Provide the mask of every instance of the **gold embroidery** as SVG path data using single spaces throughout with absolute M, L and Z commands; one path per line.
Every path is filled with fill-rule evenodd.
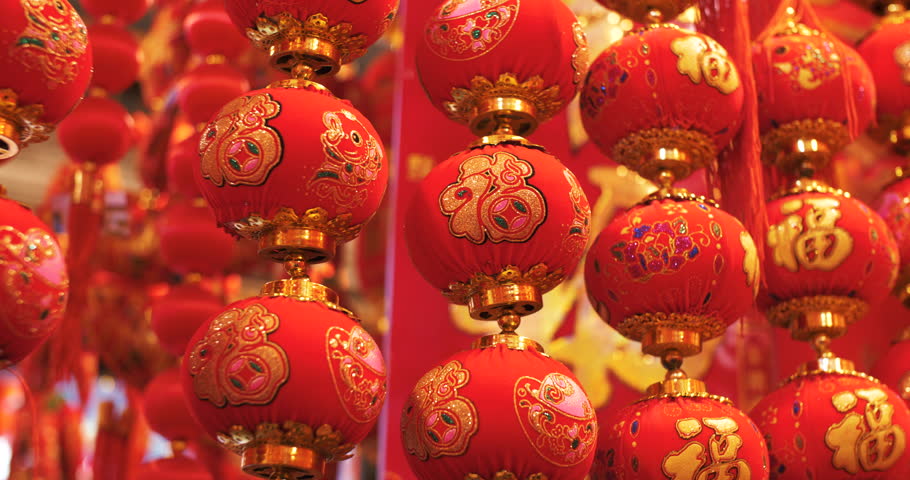
M 465 6 L 464 0 L 451 0 L 440 7 L 436 18 L 432 19 L 427 28 L 425 39 L 427 44 L 435 54 L 445 59 L 461 61 L 473 59 L 484 55 L 495 48 L 509 34 L 517 19 L 519 11 L 519 0 L 488 0 L 481 2 L 479 8 L 475 2 Z
M 906 434 L 901 426 L 893 424 L 894 406 L 889 403 L 887 394 L 880 388 L 871 388 L 852 391 L 840 392 L 832 396 L 832 404 L 838 412 L 845 413 L 856 407 L 859 399 L 866 401 L 863 413 L 851 412 L 846 414 L 842 420 L 828 428 L 825 437 L 825 444 L 833 451 L 832 465 L 851 474 L 859 473 L 860 468 L 864 471 L 886 471 L 896 464 L 904 452 L 906 445 Z
M 386 375 L 384 362 L 378 347 L 373 338 L 362 327 L 354 326 L 349 333 L 340 327 L 331 327 L 327 333 L 327 354 L 330 368 L 333 374 L 333 382 L 346 413 L 356 422 L 365 423 L 375 420 L 379 416 L 386 394 Z
M 566 252 L 571 255 L 580 255 L 587 243 L 590 233 L 591 207 L 585 194 L 574 175 L 569 169 L 565 169 L 563 172 L 566 179 L 570 186 L 569 196 L 574 210 L 574 216 L 572 221 L 569 226 L 568 236 L 565 238 L 564 243 Z
M 511 153 L 500 151 L 490 155 L 476 155 L 464 160 L 459 167 L 459 178 L 439 195 L 439 205 L 442 213 L 449 217 L 449 231 L 454 237 L 465 238 L 476 244 L 481 244 L 489 240 L 494 243 L 507 242 L 519 243 L 529 240 L 546 217 L 546 202 L 540 191 L 527 182 L 535 173 L 532 164 Z
M 663 473 L 671 480 L 705 480 L 710 479 L 751 480 L 751 469 L 745 460 L 738 458 L 739 451 L 743 445 L 743 439 L 736 433 L 739 427 L 733 419 L 724 417 L 722 418 L 703 418 L 701 422 L 715 433 L 709 438 L 707 450 L 703 443 L 693 440 L 677 451 L 672 452 L 665 457 L 662 464 Z M 692 439 L 702 431 L 697 419 L 691 418 L 677 421 L 677 432 L 682 439 Z
M 587 39 L 582 24 L 576 21 L 573 25 L 573 36 L 576 48 L 572 55 L 571 65 L 574 71 L 573 83 L 577 85 L 582 81 L 588 69 L 589 55 L 589 51 Z
M 423 376 L 412 391 L 403 412 L 401 420 L 401 428 L 404 433 L 405 447 L 408 453 L 423 461 L 431 458 L 462 455 L 468 448 L 471 437 L 476 433 L 479 427 L 476 408 L 470 399 L 459 395 L 459 389 L 464 387 L 470 382 L 470 372 L 456 359 L 443 366 L 436 367 Z
M 280 424 L 270 423 L 261 423 L 256 426 L 255 431 L 251 431 L 241 425 L 234 425 L 226 432 L 217 432 L 216 437 L 217 442 L 225 448 L 242 455 L 246 449 L 253 449 L 265 445 L 281 445 L 312 449 L 327 461 L 339 461 L 351 458 L 355 445 L 345 442 L 344 436 L 330 425 L 324 424 L 315 428 L 309 425 L 291 421 L 287 421 Z
M 816 197 L 804 199 L 795 198 L 781 203 L 780 212 L 786 216 L 781 222 L 770 227 L 767 236 L 768 246 L 773 249 L 773 259 L 776 265 L 795 273 L 801 267 L 807 270 L 832 271 L 841 265 L 852 253 L 853 239 L 848 231 L 835 225 L 842 216 L 839 199 L 829 197 L 821 198 Z M 810 206 L 803 216 L 796 214 L 805 206 Z
M 80 66 L 77 60 L 86 53 L 88 46 L 87 29 L 75 9 L 64 0 L 20 0 L 28 24 L 16 41 L 13 53 L 26 68 L 42 71 L 51 87 L 72 82 L 79 73 Z
M 342 22 L 335 23 L 322 13 L 313 14 L 302 21 L 287 12 L 283 12 L 273 17 L 262 15 L 256 19 L 256 28 L 246 28 L 247 36 L 257 48 L 268 51 L 272 46 L 287 42 L 291 43 L 309 38 L 317 38 L 331 43 L 339 51 L 338 63 L 343 64 L 351 62 L 362 56 L 367 50 L 366 36 L 362 34 L 352 34 L 353 28 L 352 23 Z
M 747 285 L 753 287 L 753 296 L 757 295 L 760 285 L 760 271 L 761 267 L 756 246 L 750 234 L 743 230 L 740 234 L 740 241 L 745 253 L 743 260 L 743 270 L 746 275 Z
M 222 108 L 215 119 L 207 126 L 200 139 L 199 152 L 201 156 L 201 172 L 203 177 L 220 187 L 226 183 L 233 186 L 240 185 L 256 186 L 264 183 L 272 170 L 279 164 L 282 158 L 282 143 L 278 131 L 266 123 L 281 113 L 281 105 L 267 93 L 259 93 L 254 95 L 240 97 L 232 101 Z
M 61 250 L 56 241 L 45 230 L 38 228 L 32 228 L 23 233 L 10 226 L 0 226 L 0 275 L 4 287 L 0 297 L 12 299 L 17 306 L 5 312 L 3 317 L 13 335 L 24 338 L 34 338 L 46 336 L 56 325 L 65 308 L 68 289 L 67 271 Z M 16 341 L 11 337 L 8 341 Z
M 693 83 L 700 84 L 703 80 L 708 85 L 716 89 L 723 94 L 730 94 L 740 87 L 740 79 L 735 66 L 729 58 L 725 49 L 718 43 L 709 37 L 701 35 L 691 35 L 683 37 L 679 37 L 673 40 L 670 46 L 671 50 L 678 58 L 677 68 L 680 73 L 689 76 Z
M 323 120 L 326 130 L 320 137 L 324 150 L 324 160 L 308 184 L 321 198 L 329 198 L 338 205 L 345 208 L 355 208 L 361 206 L 370 195 L 370 190 L 365 186 L 377 180 L 382 169 L 384 155 L 381 143 L 372 135 L 354 113 L 344 109 L 337 111 L 323 113 Z
M 532 77 L 521 83 L 515 73 L 503 73 L 494 81 L 481 76 L 474 76 L 468 88 L 453 87 L 450 94 L 451 101 L 444 101 L 442 107 L 450 119 L 459 123 L 469 124 L 477 116 L 478 110 L 482 105 L 491 99 L 502 98 L 517 98 L 534 106 L 537 122 L 543 122 L 552 117 L 564 107 L 564 103 L 560 96 L 560 90 L 559 85 L 546 86 L 542 77 L 538 76 Z
M 833 43 L 822 37 L 814 37 L 809 41 L 781 41 L 773 51 L 774 57 L 772 62 L 778 74 L 789 76 L 792 90 L 814 90 L 824 83 L 837 77 L 841 74 L 841 59 Z
M 268 340 L 268 335 L 275 332 L 280 327 L 280 319 L 260 304 L 252 304 L 242 309 L 233 308 L 221 313 L 211 322 L 204 337 L 194 345 L 189 357 L 189 372 L 193 379 L 194 394 L 201 400 L 207 400 L 218 407 L 244 405 L 266 405 L 273 401 L 280 388 L 289 378 L 289 366 L 287 356 L 281 346 Z

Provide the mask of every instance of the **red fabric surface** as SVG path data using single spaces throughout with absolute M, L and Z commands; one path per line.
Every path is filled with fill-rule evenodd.
M 876 210 L 894 236 L 899 252 L 902 272 L 910 262 L 910 179 L 903 179 L 888 185 L 881 193 L 876 202 Z
M 199 162 L 198 146 L 200 137 L 197 133 L 170 147 L 166 156 L 167 186 L 168 192 L 176 196 L 189 199 L 198 198 L 201 194 L 196 182 L 194 164 Z
M 141 19 L 152 5 L 153 0 L 80 0 L 80 3 L 93 18 L 97 23 L 103 17 L 107 15 L 113 16 L 115 20 L 125 25 L 131 24 Z
M 173 285 L 164 296 L 154 300 L 151 306 L 150 320 L 152 329 L 155 333 L 161 346 L 174 356 L 180 357 L 184 355 L 188 343 L 200 326 L 208 321 L 223 310 L 223 302 L 215 295 L 197 283 Z
M 890 115 L 898 117 L 910 108 L 910 61 L 907 60 L 910 52 L 910 25 L 908 14 L 894 17 L 894 21 L 901 17 L 901 23 L 882 22 L 858 45 L 858 51 L 868 65 L 875 80 L 877 96 L 877 109 L 879 115 Z
M 890 346 L 884 353 L 872 369 L 870 373 L 896 392 L 907 404 L 910 408 L 910 340 L 904 340 Z
M 173 480 L 213 480 L 212 476 L 201 462 L 184 456 L 180 456 L 173 458 L 164 458 L 140 465 L 136 475 L 136 480 L 160 480 L 164 479 Z
M 133 145 L 133 120 L 129 113 L 120 102 L 106 97 L 88 97 L 57 127 L 57 137 L 64 151 L 75 163 L 91 163 L 100 166 L 118 162 Z
M 195 441 L 203 435 L 199 426 L 191 415 L 190 411 L 183 398 L 179 367 L 174 367 L 158 374 L 149 382 L 144 391 L 142 403 L 145 417 L 150 429 L 154 431 L 171 441 L 179 441 L 190 442 Z
M 250 90 L 250 83 L 245 74 L 228 64 L 202 64 L 184 73 L 175 85 L 179 109 L 186 117 L 187 121 L 194 125 L 205 124 L 229 102 L 237 97 L 242 95 Z
M 93 62 L 94 71 L 90 85 L 102 88 L 108 95 L 116 95 L 122 92 L 132 85 L 137 80 L 139 73 L 140 54 L 139 43 L 134 34 L 125 27 L 118 24 L 95 24 L 88 28 L 92 39 Z
M 235 240 L 216 226 L 210 210 L 207 206 L 194 204 L 188 199 L 173 199 L 161 214 L 157 223 L 160 251 L 164 263 L 173 271 L 180 274 L 198 273 L 207 276 L 223 273 L 233 259 Z
M 204 57 L 210 55 L 222 55 L 229 59 L 234 59 L 251 46 L 246 36 L 235 27 L 225 9 L 225 0 L 206 0 L 192 5 L 183 22 L 183 32 L 187 43 L 194 54 Z

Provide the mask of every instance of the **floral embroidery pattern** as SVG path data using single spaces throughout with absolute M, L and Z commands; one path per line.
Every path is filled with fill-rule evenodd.
M 508 35 L 518 16 L 519 0 L 450 0 L 439 9 L 436 17 L 427 25 L 426 40 L 431 50 L 441 57 L 451 60 L 466 60 L 482 56 L 494 48 Z
M 569 169 L 564 169 L 564 175 L 570 186 L 569 196 L 574 210 L 574 216 L 572 222 L 569 226 L 568 234 L 564 240 L 565 250 L 573 255 L 577 254 L 584 250 L 590 234 L 590 228 L 591 208 L 587 198 L 573 173 Z
M 220 187 L 226 184 L 234 186 L 239 185 L 257 186 L 264 183 L 272 170 L 279 164 L 282 158 L 282 143 L 279 133 L 266 122 L 277 117 L 281 111 L 281 105 L 267 93 L 259 93 L 254 95 L 237 98 L 222 108 L 217 117 L 206 128 L 202 134 L 199 147 L 201 158 L 201 172 L 203 177 Z
M 5 312 L 3 317 L 14 335 L 24 338 L 44 337 L 56 324 L 55 320 L 64 312 L 67 297 L 68 283 L 66 268 L 60 247 L 52 237 L 42 229 L 32 228 L 23 233 L 10 226 L 0 226 L 0 300 L 0 304 L 17 306 Z
M 193 379 L 194 394 L 201 400 L 208 400 L 217 407 L 245 405 L 265 405 L 271 402 L 289 378 L 289 365 L 286 353 L 281 346 L 269 340 L 268 335 L 275 332 L 280 327 L 280 319 L 260 304 L 252 304 L 242 309 L 235 308 L 225 311 L 212 321 L 204 337 L 193 346 L 189 358 L 189 372 Z
M 580 102 L 583 112 L 590 118 L 596 117 L 604 106 L 611 104 L 617 97 L 619 89 L 630 78 L 630 73 L 618 60 L 617 52 L 613 51 L 609 53 L 605 61 L 596 61 L 591 67 L 588 73 L 588 80 L 586 84 L 586 88 L 582 89 Z
M 474 243 L 482 245 L 488 238 L 493 244 L 505 241 L 518 243 L 529 240 L 546 217 L 546 205 L 544 197 L 538 189 L 527 182 L 534 174 L 533 166 L 527 161 L 507 152 L 497 152 L 492 155 L 476 155 L 468 158 L 460 164 L 458 180 L 446 188 L 439 197 L 439 205 L 443 214 L 449 216 L 449 232 L 456 237 L 465 238 Z
M 381 143 L 372 135 L 364 124 L 351 112 L 346 110 L 323 113 L 323 122 L 326 128 L 320 138 L 323 146 L 325 157 L 322 164 L 308 184 L 321 198 L 329 198 L 338 205 L 348 208 L 356 208 L 364 203 L 369 193 L 365 186 L 378 178 L 382 168 L 384 155 Z
M 514 395 L 516 414 L 526 436 L 537 452 L 548 461 L 558 466 L 572 466 L 582 462 L 594 452 L 597 435 L 597 424 L 593 407 L 582 389 L 571 377 L 558 373 L 551 373 L 542 380 L 527 376 L 519 378 L 515 385 Z
M 386 375 L 384 362 L 378 346 L 372 337 L 362 327 L 354 326 L 350 332 L 338 327 L 331 327 L 327 333 L 327 355 L 336 390 L 348 415 L 356 422 L 363 423 L 373 421 L 379 416 L 386 394 Z
M 688 76 L 694 84 L 699 84 L 703 81 L 723 94 L 729 94 L 735 91 L 741 85 L 739 76 L 735 66 L 722 46 L 714 40 L 709 37 L 701 35 L 691 35 L 674 39 L 670 46 L 671 50 L 678 58 L 677 69 L 680 73 Z
M 79 74 L 79 66 L 76 60 L 87 52 L 88 44 L 87 29 L 74 8 L 67 2 L 60 0 L 20 0 L 28 25 L 18 38 L 13 49 L 13 54 L 26 68 L 41 71 L 52 89 L 56 84 L 68 84 Z
M 826 82 L 836 78 L 841 74 L 841 58 L 832 42 L 817 37 L 811 42 L 781 41 L 772 51 L 772 63 L 777 74 L 789 76 L 792 90 L 814 90 Z
M 444 365 L 436 367 L 423 376 L 413 390 L 404 409 L 401 422 L 407 452 L 423 461 L 432 458 L 461 455 L 467 450 L 471 437 L 478 431 L 478 421 L 476 408 L 468 398 L 459 395 L 459 389 L 466 387 L 470 380 L 470 372 L 456 359 Z

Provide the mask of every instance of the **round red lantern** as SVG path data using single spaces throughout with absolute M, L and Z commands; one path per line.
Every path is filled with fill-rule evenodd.
M 214 55 L 224 57 L 229 60 L 237 57 L 249 46 L 249 42 L 245 36 L 241 34 L 231 20 L 225 8 L 225 0 L 204 0 L 192 6 L 183 21 L 183 27 L 184 37 L 194 54 L 204 57 L 208 57 Z
M 421 81 L 432 104 L 454 121 L 467 124 L 476 135 L 488 135 L 494 132 L 500 117 L 507 117 L 516 135 L 528 135 L 542 122 L 561 111 L 574 97 L 587 68 L 588 57 L 587 42 L 582 26 L 569 8 L 560 0 L 544 0 L 522 3 L 517 0 L 496 0 L 487 2 L 444 1 L 428 21 L 423 41 L 417 42 L 416 62 Z
M 68 114 L 81 98 L 89 83 L 92 71 L 92 56 L 85 25 L 71 4 L 64 0 L 1 0 L 0 13 L 4 23 L 0 36 L 0 71 L 4 72 L 0 85 L 0 161 L 9 160 L 28 144 L 45 141 L 56 124 Z
M 768 450 L 762 434 L 752 421 L 725 398 L 712 395 L 695 395 L 691 396 L 657 396 L 644 399 L 624 408 L 615 410 L 603 421 L 608 427 L 602 433 L 591 475 L 596 480 L 619 478 L 630 480 L 734 478 L 760 480 L 769 478 Z
M 226 104 L 250 90 L 250 84 L 247 77 L 231 65 L 215 63 L 216 64 L 201 64 L 185 73 L 177 83 L 177 99 L 180 110 L 184 113 L 191 124 L 203 126 Z
M 80 3 L 90 15 L 101 23 L 120 23 L 126 25 L 132 24 L 141 19 L 152 5 L 152 0 L 81 0 Z
M 136 473 L 136 480 L 159 480 L 163 479 L 174 480 L 213 480 L 212 476 L 202 463 L 198 461 L 182 455 L 179 455 L 173 458 L 165 458 L 146 463 L 140 465 Z
M 793 376 L 781 387 L 764 398 L 750 414 L 767 439 L 772 477 L 779 480 L 814 478 L 830 480 L 906 478 L 910 456 L 906 446 L 907 435 L 910 430 L 910 413 L 907 406 L 894 392 L 871 377 L 848 371 L 832 372 L 810 371 Z
M 57 329 L 64 315 L 69 287 L 65 262 L 61 249 L 48 227 L 28 209 L 14 201 L 0 195 L 0 271 L 3 277 L 0 288 L 0 309 L 3 313 L 0 322 L 0 364 L 4 368 L 21 360 L 35 349 Z
M 315 84 L 304 82 L 301 88 L 272 87 L 253 91 L 230 102 L 213 119 L 202 133 L 199 150 L 202 157 L 196 177 L 201 193 L 214 210 L 218 223 L 233 234 L 260 240 L 260 253 L 282 261 L 290 255 L 301 255 L 311 262 L 326 261 L 334 256 L 335 245 L 353 239 L 378 208 L 385 191 L 388 175 L 387 163 L 381 141 L 369 121 L 348 103 L 335 97 L 325 89 Z M 290 80 L 283 84 L 301 85 L 300 81 Z
M 89 28 L 92 44 L 94 63 L 94 72 L 92 77 L 91 86 L 102 89 L 106 94 L 113 95 L 121 93 L 133 84 L 138 79 L 141 53 L 135 35 L 122 25 L 101 23 L 93 25 Z
M 179 368 L 176 367 L 163 371 L 154 377 L 145 388 L 142 403 L 148 424 L 151 429 L 172 442 L 184 442 L 195 441 L 204 435 L 200 426 L 196 423 L 184 401 Z
M 759 286 L 760 263 L 753 239 L 738 220 L 702 199 L 681 197 L 647 202 L 634 207 L 612 221 L 599 235 L 588 254 L 585 269 L 585 278 L 589 298 L 602 318 L 626 337 L 642 342 L 643 352 L 661 356 L 668 349 L 675 349 L 687 356 L 700 351 L 702 341 L 722 335 L 726 327 L 750 311 Z
M 809 181 L 767 205 L 769 228 L 765 244 L 764 271 L 767 281 L 762 295 L 769 321 L 776 325 L 790 328 L 794 338 L 806 340 L 819 333 L 825 333 L 833 337 L 843 334 L 847 325 L 862 317 L 870 304 L 874 304 L 887 295 L 896 278 L 898 266 L 898 248 L 885 222 L 867 206 L 843 192 Z
M 713 162 L 718 152 L 727 146 L 738 130 L 744 98 L 744 91 L 738 71 L 724 48 L 710 37 L 670 25 L 658 25 L 632 32 L 606 49 L 591 65 L 581 96 L 582 121 L 591 138 L 606 155 L 655 182 L 661 171 L 671 171 L 678 180 Z
M 377 344 L 349 313 L 339 307 L 333 292 L 304 278 L 272 282 L 263 288 L 263 295 L 236 302 L 199 329 L 187 348 L 182 368 L 184 392 L 193 414 L 208 433 L 242 456 L 244 471 L 265 478 L 275 474 L 289 475 L 293 478 L 321 478 L 326 462 L 344 459 L 354 445 L 364 439 L 376 423 L 386 395 L 385 366 Z
M 403 410 L 401 421 L 402 439 L 412 471 L 422 480 L 446 480 L 515 478 L 519 479 L 580 480 L 585 477 L 593 462 L 598 430 L 594 409 L 581 386 L 568 368 L 544 354 L 532 345 L 516 350 L 500 344 L 457 353 L 425 374 L 414 388 Z
M 634 0 L 598 0 L 598 3 L 609 9 L 614 10 L 625 16 L 629 17 L 637 22 L 643 22 L 658 21 L 663 19 L 670 20 L 677 17 L 687 9 L 696 4 L 698 0 L 649 0 L 645 2 Z
M 910 151 L 910 12 L 891 13 L 882 19 L 873 32 L 866 36 L 858 46 L 858 50 L 869 67 L 875 81 L 878 100 L 877 105 L 877 112 L 879 119 L 878 129 L 888 132 L 889 139 L 902 152 Z
M 170 194 L 187 199 L 200 198 L 201 194 L 196 182 L 194 163 L 199 163 L 199 156 L 198 149 L 200 137 L 197 133 L 172 146 L 168 150 L 165 162 L 167 183 L 167 189 Z
M 877 362 L 872 370 L 873 374 L 892 389 L 910 406 L 910 328 L 906 328 Z
M 85 99 L 60 125 L 57 131 L 57 136 L 62 148 L 74 162 L 82 164 L 93 164 L 98 167 L 118 162 L 133 145 L 133 120 L 128 111 L 116 100 L 104 97 L 95 96 Z
M 554 287 L 573 271 L 585 249 L 590 231 L 590 205 L 574 175 L 554 157 L 538 147 L 513 144 L 500 144 L 474 148 L 456 154 L 434 168 L 421 183 L 409 207 L 406 224 L 406 237 L 411 258 L 426 280 L 455 303 L 468 304 L 474 318 L 494 320 L 499 309 L 514 308 L 522 316 L 541 309 L 541 295 Z
M 162 258 L 172 271 L 184 275 L 195 273 L 207 276 L 223 273 L 232 260 L 235 240 L 216 226 L 210 210 L 205 204 L 188 199 L 173 199 L 159 217 L 157 227 Z
M 306 62 L 319 76 L 337 72 L 340 65 L 348 63 L 362 56 L 368 47 L 377 41 L 391 25 L 398 8 L 399 0 L 355 1 L 340 2 L 332 0 L 294 0 L 282 2 L 263 0 L 225 0 L 226 9 L 235 25 L 249 37 L 257 47 L 267 50 L 277 68 L 289 71 L 301 61 Z
M 167 294 L 152 303 L 150 316 L 151 326 L 161 346 L 173 355 L 180 357 L 184 355 L 188 343 L 200 326 L 212 318 L 223 310 L 223 302 L 213 293 L 196 282 L 187 283 L 171 286 Z
M 910 179 L 901 178 L 886 187 L 877 200 L 877 211 L 895 238 L 900 260 L 900 275 L 894 291 L 905 304 L 910 304 L 910 271 L 908 267 L 910 263 Z

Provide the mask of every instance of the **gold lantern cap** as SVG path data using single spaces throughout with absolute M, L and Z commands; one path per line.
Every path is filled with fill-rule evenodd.
M 785 173 L 795 176 L 809 177 L 829 164 L 835 152 L 842 150 L 850 141 L 850 134 L 847 126 L 835 121 L 820 118 L 793 121 L 777 127 L 762 136 L 762 157 L 764 163 L 775 166 Z
M 781 302 L 770 308 L 767 313 L 768 320 L 774 325 L 790 329 L 792 338 L 801 341 L 809 341 L 817 335 L 823 334 L 831 338 L 837 338 L 846 333 L 848 326 L 864 316 L 868 308 L 868 304 L 862 300 L 845 296 L 825 295 L 817 295 L 806 297 L 800 297 Z
M 283 262 L 289 259 L 303 258 L 309 264 L 321 263 L 331 261 L 334 257 L 337 244 L 349 241 L 357 237 L 362 229 L 362 224 L 350 225 L 351 214 L 344 214 L 332 218 L 324 208 L 313 208 L 299 214 L 292 208 L 280 208 L 271 218 L 264 218 L 260 215 L 254 214 L 242 221 L 234 222 L 228 226 L 240 236 L 258 241 L 259 255 L 277 262 Z
M 684 179 L 696 171 L 712 163 L 717 155 L 717 149 L 712 139 L 707 135 L 699 131 L 668 128 L 653 128 L 631 133 L 616 143 L 612 150 L 612 158 L 617 162 L 627 167 L 656 184 L 662 184 L 666 181 L 661 177 L 668 174 L 672 175 L 673 181 Z
M 521 316 L 513 310 L 506 310 L 496 319 L 502 331 L 497 334 L 484 336 L 475 341 L 472 346 L 473 349 L 484 349 L 491 348 L 502 345 L 511 350 L 533 350 L 545 355 L 543 347 L 537 342 L 529 338 L 521 336 L 516 333 L 517 328 L 520 326 Z
M 452 303 L 468 306 L 471 317 L 477 320 L 495 321 L 508 311 L 514 312 L 522 316 L 530 315 L 540 310 L 543 305 L 543 294 L 549 291 L 562 282 L 565 276 L 561 270 L 551 271 L 546 264 L 537 264 L 525 271 L 516 266 L 507 266 L 498 273 L 491 275 L 480 273 L 475 274 L 466 282 L 455 282 L 442 292 Z
M 702 398 L 710 398 L 720 402 L 730 404 L 730 400 L 724 397 L 708 393 L 705 383 L 701 380 L 690 378 L 682 368 L 684 354 L 676 350 L 669 350 L 661 355 L 661 363 L 668 370 L 663 381 L 658 382 L 649 386 L 646 391 L 646 396 L 640 400 L 642 401 L 658 398 L 691 397 Z
M 338 294 L 327 286 L 312 281 L 307 275 L 308 264 L 303 257 L 287 259 L 284 263 L 285 269 L 291 278 L 268 282 L 261 287 L 260 295 L 267 297 L 283 297 L 302 302 L 312 302 L 319 303 L 332 310 L 345 314 L 353 320 L 359 322 L 361 321 L 354 313 L 340 305 Z
M 0 90 L 0 161 L 8 160 L 18 155 L 21 150 L 31 143 L 39 143 L 47 140 L 55 126 L 39 121 L 44 113 L 44 107 L 39 104 L 20 106 L 18 102 L 18 94 L 13 90 L 5 88 Z

